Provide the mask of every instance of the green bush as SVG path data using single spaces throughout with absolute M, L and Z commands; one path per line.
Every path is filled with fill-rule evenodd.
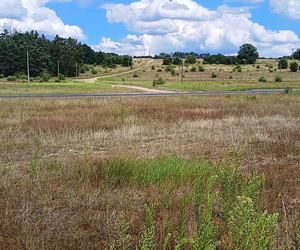
M 162 69 L 157 69 L 157 72 L 162 72 Z
M 212 71 L 211 78 L 217 78 L 218 77 L 217 74 L 216 74 L 213 72 Z
M 96 75 L 98 73 L 97 70 L 96 71 L 94 67 L 91 72 L 92 74 Z
M 292 62 L 290 65 L 290 70 L 293 72 L 297 72 L 299 68 L 299 66 L 297 62 Z
M 64 81 L 65 80 L 65 76 L 63 74 L 59 74 L 58 78 L 60 81 Z
M 197 69 L 194 65 L 191 69 L 191 72 L 196 72 L 197 70 Z
M 138 74 L 135 73 L 133 76 L 134 78 L 138 78 Z
M 267 82 L 267 79 L 263 76 L 259 78 L 258 81 L 261 82 Z
M 153 70 L 155 70 L 155 66 L 153 64 L 151 68 Z
M 48 82 L 49 81 L 51 77 L 49 73 L 46 71 L 45 71 L 41 73 L 40 76 L 40 82 Z
M 4 74 L 0 74 L 0 79 L 3 79 L 5 77 Z
M 18 79 L 14 76 L 8 76 L 7 79 L 7 81 L 16 81 Z
M 278 63 L 278 68 L 281 69 L 287 69 L 289 65 L 287 60 L 285 59 L 281 59 Z
M 282 76 L 279 76 L 279 75 L 275 77 L 275 82 L 283 82 L 283 80 Z
M 14 76 L 18 79 L 21 80 L 25 80 L 29 77 L 23 73 L 17 72 L 17 74 L 16 72 Z
M 237 65 L 237 66 L 233 68 L 233 72 L 240 72 L 238 73 L 242 72 L 242 68 L 241 65 Z
M 165 84 L 165 82 L 162 77 L 156 77 L 158 78 L 154 80 L 152 85 L 155 86 L 159 86 Z
M 198 68 L 199 72 L 204 72 L 205 70 L 203 66 L 201 65 L 200 64 Z

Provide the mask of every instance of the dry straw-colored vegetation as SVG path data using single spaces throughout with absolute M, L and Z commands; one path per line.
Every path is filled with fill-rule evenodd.
M 4 249 L 115 249 L 184 249 L 285 249 L 296 248 L 299 237 L 300 187 L 300 102 L 299 95 L 282 95 L 267 96 L 183 97 L 157 98 L 58 100 L 1 100 L 0 105 L 0 160 L 0 246 Z

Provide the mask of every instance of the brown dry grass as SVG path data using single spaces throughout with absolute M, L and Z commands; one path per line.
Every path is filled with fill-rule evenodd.
M 281 211 L 283 219 L 287 221 L 280 226 L 288 232 L 282 234 L 283 239 L 290 242 L 297 227 L 295 217 L 300 209 L 300 172 L 299 168 L 300 154 L 300 96 L 274 95 L 270 96 L 198 97 L 109 99 L 101 100 L 92 99 L 78 100 L 6 100 L 0 102 L 0 157 L 1 161 L 0 184 L 0 246 L 5 249 L 90 249 L 107 247 L 114 234 L 114 226 L 121 211 L 125 212 L 133 224 L 132 232 L 135 236 L 141 234 L 144 204 L 149 201 L 158 205 L 157 221 L 161 220 L 157 236 L 163 239 L 163 233 L 168 225 L 168 217 L 178 218 L 178 207 L 183 193 L 189 192 L 189 185 L 173 190 L 170 186 L 162 189 L 158 185 L 145 188 L 131 187 L 122 187 L 108 188 L 100 185 L 102 178 L 100 173 L 87 180 L 84 166 L 102 166 L 104 159 L 121 158 L 130 159 L 135 158 L 144 159 L 176 154 L 190 159 L 206 159 L 216 162 L 220 162 L 230 147 L 244 150 L 245 156 L 243 167 L 247 173 L 257 169 L 266 175 L 266 184 L 264 199 L 270 211 Z M 37 164 L 40 168 L 37 176 L 32 177 L 32 172 Z M 283 212 L 283 206 L 287 211 L 287 216 Z

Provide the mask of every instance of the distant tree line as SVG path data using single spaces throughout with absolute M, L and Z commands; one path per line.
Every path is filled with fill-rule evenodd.
M 89 64 L 100 65 L 110 67 L 114 67 L 117 65 L 128 66 L 132 66 L 132 58 L 128 56 L 120 56 L 116 54 L 99 52 L 95 52 L 92 48 L 85 44 L 80 43 L 76 39 L 68 38 L 67 39 L 57 36 L 52 40 L 47 39 L 44 35 L 40 35 L 35 31 L 23 33 L 16 32 L 10 33 L 6 31 L 0 34 L 0 74 L 7 76 L 18 74 L 27 73 L 27 59 L 26 52 L 29 51 L 30 65 L 30 75 L 34 77 L 38 76 L 46 72 L 52 75 L 57 75 L 59 64 L 59 72 L 64 75 L 69 76 L 76 76 L 76 63 L 78 66 L 78 71 L 84 71 L 83 64 Z
M 205 54 L 198 54 L 194 52 L 185 53 L 183 52 L 177 52 L 170 54 L 162 53 L 154 57 L 157 59 L 163 59 L 163 64 L 166 65 L 173 64 L 177 65 L 181 65 L 184 58 L 186 63 L 191 64 L 196 63 L 197 59 L 202 58 L 204 64 L 224 64 L 228 65 L 247 64 L 254 64 L 259 57 L 258 51 L 253 45 L 249 44 L 245 44 L 240 47 L 237 56 L 228 56 L 220 54 L 215 55 Z

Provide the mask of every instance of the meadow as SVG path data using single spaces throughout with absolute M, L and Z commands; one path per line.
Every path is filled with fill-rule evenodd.
M 162 60 L 146 59 L 137 59 L 136 57 L 132 68 L 118 66 L 115 68 L 107 68 L 99 66 L 89 65 L 84 66 L 88 69 L 77 78 L 67 78 L 62 81 L 56 82 L 57 78 L 52 78 L 47 82 L 40 81 L 36 79 L 28 85 L 26 79 L 21 79 L 9 82 L 4 79 L 0 79 L 0 95 L 37 94 L 79 94 L 117 92 L 121 93 L 128 92 L 139 92 L 141 91 L 128 88 L 125 86 L 142 87 L 152 89 L 190 92 L 197 91 L 216 91 L 262 89 L 283 89 L 287 88 L 300 89 L 300 72 L 292 72 L 288 69 L 282 70 L 278 69 L 278 63 L 276 60 L 264 59 L 259 59 L 256 64 L 250 65 L 205 65 L 202 60 L 198 60 L 197 64 L 184 65 L 183 70 L 183 83 L 181 79 L 182 70 L 181 66 L 166 66 L 162 65 Z M 164 81 L 163 85 L 153 86 L 153 81 L 160 78 Z
M 299 169 L 300 153 L 300 97 L 298 93 L 261 96 L 176 97 L 128 98 L 65 100 L 60 99 L 4 100 L 0 101 L 0 213 L 0 246 L 5 249 L 209 249 L 298 249 L 300 242 L 300 173 Z
M 105 83 L 120 83 L 137 86 L 141 86 L 151 88 L 158 88 L 188 91 L 213 91 L 236 90 L 263 89 L 285 88 L 288 87 L 299 89 L 300 76 L 300 72 L 292 72 L 288 69 L 282 70 L 278 68 L 278 63 L 276 60 L 268 59 L 259 59 L 256 64 L 250 65 L 242 65 L 238 66 L 234 65 L 223 65 L 219 64 L 205 65 L 202 60 L 198 60 L 197 64 L 184 65 L 183 70 L 183 82 L 181 82 L 182 68 L 181 66 L 168 66 L 162 65 L 162 60 L 153 60 L 151 65 L 153 66 L 133 74 L 125 74 L 121 77 L 114 77 L 106 79 L 99 79 L 99 83 L 104 80 Z M 160 77 L 166 82 L 162 85 L 157 87 L 153 87 L 153 80 L 154 80 Z

